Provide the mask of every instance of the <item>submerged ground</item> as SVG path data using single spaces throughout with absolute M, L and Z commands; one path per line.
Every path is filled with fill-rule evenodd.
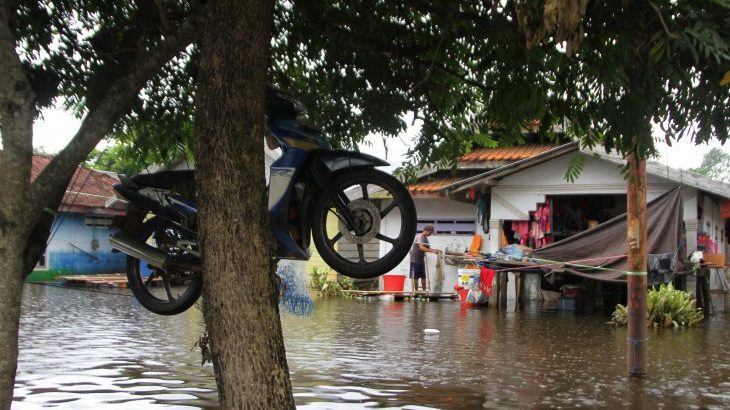
M 459 302 L 404 302 L 333 299 L 317 302 L 314 315 L 305 317 L 282 314 L 287 353 L 297 405 L 304 409 L 383 408 L 441 408 L 445 409 L 565 407 L 730 408 L 730 365 L 724 349 L 730 337 L 730 320 L 717 315 L 699 329 L 649 331 L 649 378 L 629 383 L 626 374 L 626 330 L 606 325 L 607 317 L 578 315 L 568 312 L 542 311 L 536 305 L 519 313 L 461 309 Z M 192 347 L 200 334 L 202 319 L 196 308 L 175 317 L 160 317 L 145 311 L 125 289 L 97 292 L 28 284 L 24 289 L 21 348 L 13 409 L 48 407 L 67 408 L 217 408 L 217 399 L 211 365 L 201 366 L 199 352 Z M 426 328 L 439 330 L 439 334 L 425 333 Z

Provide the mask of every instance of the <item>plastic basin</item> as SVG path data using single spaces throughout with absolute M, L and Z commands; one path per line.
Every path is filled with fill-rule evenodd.
M 406 277 L 403 275 L 399 275 L 387 274 L 383 276 L 383 291 L 389 291 L 402 292 L 404 288 L 405 280 Z

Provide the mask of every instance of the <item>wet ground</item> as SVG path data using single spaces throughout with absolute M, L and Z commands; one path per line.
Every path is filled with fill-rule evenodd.
M 459 302 L 405 302 L 332 299 L 318 302 L 312 317 L 282 316 L 288 360 L 298 408 L 307 409 L 393 408 L 413 409 L 428 408 L 459 409 L 492 408 L 730 408 L 730 363 L 726 351 L 730 335 L 730 322 L 725 316 L 716 316 L 699 329 L 649 331 L 649 378 L 631 382 L 626 375 L 626 330 L 605 325 L 607 318 L 529 308 L 520 313 L 461 309 Z M 217 398 L 211 364 L 201 366 L 199 351 L 192 347 L 201 333 L 201 317 L 196 308 L 175 317 L 161 317 L 145 311 L 126 290 L 96 292 L 27 284 L 24 290 L 20 356 L 13 409 L 43 408 L 217 408 Z M 437 334 L 426 333 L 423 329 L 439 329 Z

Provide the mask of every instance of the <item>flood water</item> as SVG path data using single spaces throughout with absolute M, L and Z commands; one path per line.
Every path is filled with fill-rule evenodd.
M 281 314 L 288 359 L 297 405 L 302 409 L 390 408 L 423 409 L 624 407 L 641 408 L 730 408 L 730 365 L 727 348 L 730 337 L 730 320 L 718 315 L 697 329 L 650 331 L 648 379 L 630 381 L 626 375 L 626 330 L 605 325 L 607 318 L 576 315 L 569 312 L 546 312 L 528 308 L 519 313 L 461 309 L 459 302 L 405 302 L 334 299 L 317 301 L 313 316 L 299 317 L 285 313 Z M 197 308 L 175 317 L 161 317 L 145 311 L 125 289 L 96 292 L 27 284 L 24 288 L 19 361 L 13 409 L 56 408 L 76 409 L 91 408 L 217 408 L 217 396 L 211 364 L 201 366 L 199 350 L 192 348 L 200 334 L 202 320 Z M 439 329 L 439 334 L 424 333 L 426 329 Z

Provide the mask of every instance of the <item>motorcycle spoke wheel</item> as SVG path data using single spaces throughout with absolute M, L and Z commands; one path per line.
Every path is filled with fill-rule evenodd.
M 129 256 L 127 264 L 127 275 L 130 288 L 137 299 L 145 308 L 157 314 L 166 315 L 176 314 L 186 310 L 196 302 L 202 291 L 202 278 L 199 273 L 188 271 L 167 271 L 157 267 L 150 266 L 145 262 Z M 173 227 L 165 226 L 159 218 L 154 218 L 144 223 L 135 239 L 178 258 L 190 257 L 191 255 L 182 248 L 176 246 L 176 241 L 183 239 L 183 233 Z
M 385 273 L 396 266 L 406 255 L 410 248 L 415 234 L 416 218 L 413 202 L 408 192 L 400 182 L 391 176 L 374 169 L 360 169 L 338 175 L 333 181 L 333 188 L 352 214 L 355 224 L 350 227 L 344 217 L 329 197 L 325 196 L 320 197 L 314 207 L 313 239 L 319 253 L 332 268 L 345 275 L 356 278 L 371 278 Z

